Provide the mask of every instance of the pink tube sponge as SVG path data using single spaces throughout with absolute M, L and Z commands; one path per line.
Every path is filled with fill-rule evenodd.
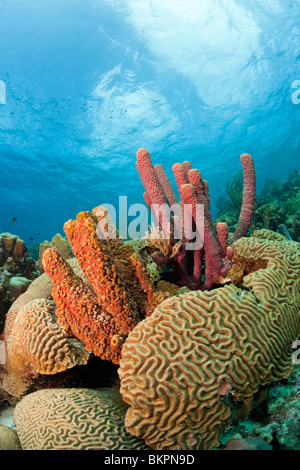
M 256 180 L 253 159 L 249 154 L 245 153 L 240 156 L 240 157 L 244 178 L 244 184 L 242 206 L 237 226 L 235 232 L 233 236 L 232 241 L 233 242 L 244 236 L 246 236 L 254 213 L 255 198 Z
M 224 222 L 220 222 L 216 224 L 216 228 L 217 236 L 219 243 L 220 247 L 221 255 L 222 258 L 226 258 L 228 243 L 228 236 L 229 232 L 227 224 Z
M 161 230 L 163 220 L 173 212 L 173 217 L 170 218 L 170 228 L 169 233 L 163 233 L 169 241 L 168 252 L 173 256 L 166 255 L 160 250 L 152 255 L 155 262 L 173 275 L 176 283 L 194 290 L 201 288 L 209 290 L 216 285 L 228 282 L 226 274 L 230 266 L 229 260 L 232 256 L 232 250 L 228 245 L 228 228 L 226 223 L 218 223 L 215 228 L 211 217 L 208 185 L 197 169 L 193 169 L 190 162 L 176 163 L 172 166 L 173 174 L 177 185 L 182 213 L 180 217 L 171 207 L 178 201 L 162 165 L 159 164 L 153 167 L 148 151 L 140 148 L 137 153 L 137 168 L 146 191 L 144 197 L 148 207 L 153 213 L 156 209 L 153 205 L 162 205 L 164 200 L 169 204 L 160 215 L 157 213 L 155 218 Z M 234 241 L 246 235 L 253 215 L 255 199 L 255 175 L 252 157 L 248 154 L 242 154 L 240 158 L 243 170 L 244 182 L 243 202 L 240 216 L 234 236 Z M 199 221 L 199 205 L 203 211 Z M 205 267 L 204 280 L 203 275 L 202 263 Z M 195 244 L 195 240 L 201 240 L 201 244 Z M 180 228 L 184 228 L 184 233 L 181 232 Z M 189 220 L 194 220 L 191 225 Z
M 165 196 L 154 168 L 151 161 L 149 152 L 141 147 L 137 152 L 137 159 L 136 166 L 145 190 L 147 194 L 147 205 L 151 204 L 151 210 L 158 224 L 163 227 L 163 231 L 166 238 L 168 238 L 169 216 L 169 212 L 166 203 Z

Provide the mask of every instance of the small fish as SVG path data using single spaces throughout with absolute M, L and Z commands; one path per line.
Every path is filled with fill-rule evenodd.
M 34 240 L 34 238 L 32 237 L 30 237 L 30 240 Z
M 17 219 L 14 217 L 13 216 L 12 222 L 15 223 L 16 223 Z

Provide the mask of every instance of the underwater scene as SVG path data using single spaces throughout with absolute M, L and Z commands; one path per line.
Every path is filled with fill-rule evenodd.
M 0 0 L 0 450 L 105 450 L 104 464 L 197 464 L 198 451 L 249 450 L 300 450 L 300 130 L 300 0 Z

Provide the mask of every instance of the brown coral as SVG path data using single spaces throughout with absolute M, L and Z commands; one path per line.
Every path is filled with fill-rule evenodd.
M 5 315 L 11 306 L 13 301 L 19 296 L 32 281 L 38 277 L 38 271 L 35 262 L 32 258 L 27 256 L 28 252 L 24 241 L 16 235 L 6 232 L 0 234 L 0 333 L 2 332 L 5 320 Z
M 22 450 L 21 447 L 17 434 L 12 428 L 5 426 L 0 424 L 0 451 L 3 450 Z
M 10 280 L 8 286 L 8 291 L 10 295 L 11 300 L 13 301 L 17 299 L 21 294 L 25 292 L 32 281 L 22 276 L 13 276 Z
M 256 237 L 240 239 L 233 244 L 234 255 L 243 259 L 264 260 L 266 265 L 243 276 L 240 288 L 231 284 L 212 291 L 194 292 L 174 297 L 163 302 L 150 317 L 141 322 L 129 335 L 123 348 L 119 371 L 122 397 L 130 406 L 125 419 L 126 429 L 132 434 L 145 440 L 148 445 L 155 449 L 209 449 L 219 445 L 219 433 L 230 420 L 231 410 L 223 398 L 224 392 L 231 390 L 237 400 L 246 402 L 264 385 L 288 376 L 293 368 L 291 343 L 299 337 L 300 329 L 299 307 L 300 303 L 300 255 L 299 244 L 286 241 L 283 237 L 272 240 L 264 239 L 264 233 L 256 233 Z
M 169 296 L 173 296 L 177 293 L 176 292 L 181 288 L 175 284 L 172 283 L 164 280 L 160 280 L 157 284 L 158 289 L 163 292 L 167 292 L 171 295 Z
M 27 255 L 27 249 L 25 246 L 25 242 L 16 235 L 11 234 L 6 232 L 0 234 L 0 264 L 2 265 L 6 259 L 10 257 L 17 261 L 22 262 L 26 259 Z
M 55 373 L 70 367 L 86 361 L 88 355 L 77 340 L 73 338 L 68 339 L 56 322 L 54 314 L 54 303 L 50 301 L 53 285 L 48 275 L 44 273 L 32 282 L 25 293 L 21 294 L 8 311 L 6 318 L 4 335 L 6 355 L 5 367 L 6 371 L 3 382 L 4 389 L 13 396 L 21 396 L 38 373 Z M 75 258 L 68 261 L 73 269 L 81 279 L 85 278 Z
M 127 408 L 120 395 L 119 391 L 110 389 L 95 390 L 87 389 L 54 389 L 50 390 L 43 390 L 32 393 L 23 398 L 16 406 L 13 416 L 17 431 L 23 450 L 145 450 L 149 449 L 142 441 L 131 436 L 124 428 L 124 418 Z
M 44 269 L 42 261 L 44 253 L 48 248 L 55 247 L 60 253 L 65 260 L 67 260 L 73 257 L 73 254 L 70 246 L 66 238 L 62 237 L 58 232 L 51 240 L 51 243 L 47 240 L 44 241 L 40 246 L 39 253 L 39 257 L 37 265 L 38 269 L 41 274 L 44 273 Z

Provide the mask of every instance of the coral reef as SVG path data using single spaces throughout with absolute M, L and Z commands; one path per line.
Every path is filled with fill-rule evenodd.
M 267 399 L 257 409 L 253 410 L 247 419 L 242 421 L 233 421 L 231 428 L 221 435 L 221 441 L 225 443 L 226 447 L 230 444 L 234 445 L 236 440 L 244 438 L 258 438 L 262 440 L 274 450 L 300 450 L 299 423 L 299 406 L 300 384 L 300 368 L 298 359 L 295 363 L 292 373 L 287 379 L 283 379 L 269 386 L 267 392 Z M 299 348 L 297 352 L 299 355 Z
M 50 298 L 53 285 L 47 275 L 43 274 L 30 284 L 29 288 L 14 302 L 7 315 L 4 334 L 6 357 L 5 367 L 6 371 L 3 380 L 3 389 L 13 396 L 20 396 L 25 393 L 29 386 L 39 374 L 54 374 L 73 367 L 78 364 L 85 364 L 89 356 L 82 344 L 76 338 L 68 337 L 64 331 L 57 323 L 55 312 L 56 306 Z M 72 262 L 75 270 L 76 270 L 76 263 Z
M 144 262 L 146 270 L 149 276 L 152 283 L 156 285 L 161 279 L 161 273 L 159 268 L 151 256 L 156 250 L 147 238 L 138 238 L 135 239 L 124 241 L 124 244 L 130 246 L 138 256 L 142 258 Z
M 259 427 L 254 431 L 263 439 L 268 442 L 272 442 L 276 437 L 277 444 L 280 450 L 300 450 L 299 428 L 300 424 L 300 406 L 299 397 L 295 396 L 287 400 L 286 398 L 282 398 L 268 405 L 269 423 Z
M 232 440 L 223 450 L 242 450 L 246 451 L 251 450 L 273 450 L 272 446 L 270 445 L 262 439 L 256 437 L 250 438 L 252 437 L 248 438 Z
M 145 190 L 144 197 L 146 203 L 159 227 L 152 229 L 148 239 L 158 248 L 158 252 L 151 255 L 158 265 L 173 271 L 175 283 L 196 290 L 204 285 L 204 289 L 211 289 L 215 283 L 220 283 L 229 266 L 226 250 L 227 240 L 224 236 L 229 231 L 220 229 L 223 239 L 219 240 L 214 231 L 210 211 L 210 203 L 207 182 L 203 180 L 199 171 L 192 168 L 189 162 L 177 163 L 172 167 L 179 193 L 182 212 L 179 217 L 173 206 L 178 205 L 176 196 L 162 165 L 153 166 L 148 151 L 140 148 L 137 153 L 137 159 L 136 166 Z M 255 175 L 252 157 L 248 154 L 241 154 L 241 160 L 244 178 L 244 185 L 242 207 L 238 223 L 233 237 L 234 241 L 241 237 L 246 235 L 252 218 L 255 199 Z M 185 210 L 190 210 L 196 232 L 188 237 L 186 233 L 182 234 L 187 238 L 181 239 L 180 229 L 184 226 Z M 198 249 L 189 250 L 189 244 L 195 237 L 200 239 L 202 235 L 202 229 L 198 211 L 200 204 L 204 209 L 204 241 Z M 205 279 L 203 284 L 202 273 L 202 262 L 205 266 Z M 175 213 L 170 219 L 170 211 Z
M 100 206 L 89 212 L 82 212 L 63 226 L 67 239 L 58 234 L 40 246 L 38 270 L 28 256 L 24 242 L 12 234 L 0 234 L 0 260 L 6 267 L 15 266 L 7 280 L 6 290 L 14 301 L 7 312 L 4 332 L 5 360 L 0 401 L 7 392 L 15 405 L 14 419 L 22 449 L 60 449 L 177 450 L 222 448 L 226 450 L 251 449 L 298 448 L 298 437 L 292 435 L 292 430 L 299 425 L 297 395 L 268 402 L 268 418 L 249 433 L 236 433 L 234 438 L 223 438 L 230 427 L 256 410 L 267 396 L 268 386 L 289 377 L 293 368 L 291 345 L 300 335 L 299 307 L 300 303 L 300 247 L 291 238 L 297 237 L 299 180 L 297 173 L 290 173 L 289 185 L 268 181 L 272 197 L 265 191 L 255 204 L 255 175 L 252 157 L 246 153 L 241 155 L 242 171 L 228 183 L 227 190 L 231 195 L 231 210 L 214 225 L 211 217 L 208 186 L 198 170 L 192 168 L 189 162 L 172 165 L 180 199 L 180 204 L 161 164 L 153 167 L 148 151 L 140 148 L 137 154 L 137 168 L 145 189 L 144 198 L 158 225 L 151 227 L 147 239 L 122 241 L 106 209 Z M 186 212 L 181 219 L 171 207 L 189 207 L 193 222 L 192 230 L 181 239 L 176 236 L 178 228 L 183 226 Z M 188 246 L 201 231 L 197 216 L 197 205 L 204 207 L 204 244 L 198 249 L 189 251 Z M 3 447 L 21 446 L 11 433 L 11 444 L 4 442 Z M 0 448 L 2 436 L 7 432 L 0 426 Z M 91 371 L 96 372 L 97 379 L 91 381 Z M 85 371 L 78 379 L 77 369 Z M 284 187 L 286 199 L 281 199 Z
M 6 365 L 9 374 L 4 377 L 3 384 L 5 390 L 15 395 L 17 390 L 18 395 L 25 393 L 31 381 L 40 374 L 52 375 L 74 367 L 74 366 L 87 363 L 89 356 L 81 342 L 75 338 L 71 338 L 67 337 L 63 329 L 57 324 L 55 314 L 56 307 L 53 301 L 45 299 L 35 299 L 25 304 L 19 311 L 13 326 L 7 347 L 10 349 L 8 355 L 8 361 Z
M 8 287 L 8 292 L 9 290 L 12 300 L 13 300 L 19 297 L 22 293 L 26 291 L 29 285 L 31 284 L 32 280 L 27 279 L 26 277 L 20 276 L 15 276 L 10 279 Z
M 230 284 L 211 291 L 198 291 L 173 297 L 163 302 L 150 317 L 139 323 L 129 335 L 123 347 L 119 371 L 121 382 L 120 390 L 124 400 L 130 407 L 126 414 L 125 425 L 128 432 L 137 437 L 143 438 L 148 445 L 155 449 L 209 449 L 219 446 L 219 434 L 231 421 L 231 406 L 228 394 L 237 403 L 241 403 L 248 413 L 254 405 L 254 395 L 261 387 L 289 376 L 293 367 L 291 345 L 300 335 L 300 319 L 298 315 L 300 303 L 300 249 L 298 243 L 288 241 L 281 235 L 265 230 L 256 232 L 251 238 L 241 238 L 232 245 L 233 259 L 230 274 L 235 281 L 235 269 L 243 274 L 238 276 L 238 285 Z
M 278 383 L 269 390 L 265 414 L 265 418 L 258 424 L 253 423 L 251 431 L 251 436 L 258 436 L 263 439 L 277 450 L 300 450 L 300 444 L 299 428 L 300 422 L 299 416 L 300 374 L 299 358 L 290 376 L 287 380 L 283 380 Z
M 155 292 L 142 260 L 129 245 L 125 245 L 120 238 L 105 238 L 105 229 L 104 225 L 111 222 L 107 211 L 99 207 L 94 210 L 97 216 L 86 211 L 78 214 L 76 221 L 70 220 L 64 225 L 64 229 L 76 258 L 86 277 L 87 283 L 83 282 L 73 271 L 69 264 L 63 258 L 56 248 L 47 249 L 43 257 L 44 268 L 54 284 L 52 295 L 57 307 L 56 313 L 58 322 L 70 333 L 84 342 L 87 350 L 102 358 L 117 364 L 120 358 L 121 347 L 127 335 L 142 318 L 151 313 L 164 297 L 161 293 Z
M 113 240 L 99 239 L 100 231 L 108 219 L 111 223 L 108 212 L 100 207 L 95 209 L 98 217 L 88 212 L 78 214 L 77 221 L 69 221 L 64 225 L 76 257 L 66 260 L 54 246 L 44 252 L 44 260 L 46 272 L 39 276 L 13 304 L 7 313 L 4 336 L 6 353 L 5 374 L 3 378 L 3 387 L 6 392 L 15 397 L 21 397 L 29 388 L 40 388 L 48 376 L 54 376 L 53 384 L 58 383 L 61 373 L 78 365 L 86 364 L 90 356 L 87 350 L 97 356 L 117 364 L 119 360 L 121 347 L 127 335 L 140 319 L 151 314 L 158 304 L 171 294 L 161 292 L 154 287 L 145 268 L 144 261 L 129 244 L 125 244 L 118 238 Z M 86 349 L 81 341 L 85 343 Z
M 266 178 L 265 183 L 260 193 L 256 195 L 254 216 L 251 223 L 251 230 L 263 229 L 262 228 L 280 232 L 280 226 L 284 225 L 286 235 L 296 241 L 300 241 L 300 178 L 296 169 L 290 169 L 287 180 L 283 182 L 278 178 Z M 221 222 L 226 222 L 229 228 L 230 235 L 236 230 L 238 216 L 237 209 L 241 206 L 242 188 L 240 174 L 236 174 L 226 185 L 226 196 L 223 195 L 214 201 L 218 209 L 216 223 Z M 231 241 L 232 236 L 228 235 Z
M 25 397 L 17 404 L 13 416 L 17 431 L 23 450 L 150 450 L 142 440 L 137 439 L 126 432 L 124 425 L 124 418 L 127 408 L 120 395 L 119 391 L 110 389 L 95 390 L 87 389 L 76 389 L 63 389 L 41 390 L 30 394 Z
M 34 260 L 28 256 L 28 252 L 23 240 L 16 235 L 6 232 L 0 234 L 0 334 L 3 330 L 6 313 L 15 299 L 26 290 L 29 284 L 38 277 L 39 273 Z

